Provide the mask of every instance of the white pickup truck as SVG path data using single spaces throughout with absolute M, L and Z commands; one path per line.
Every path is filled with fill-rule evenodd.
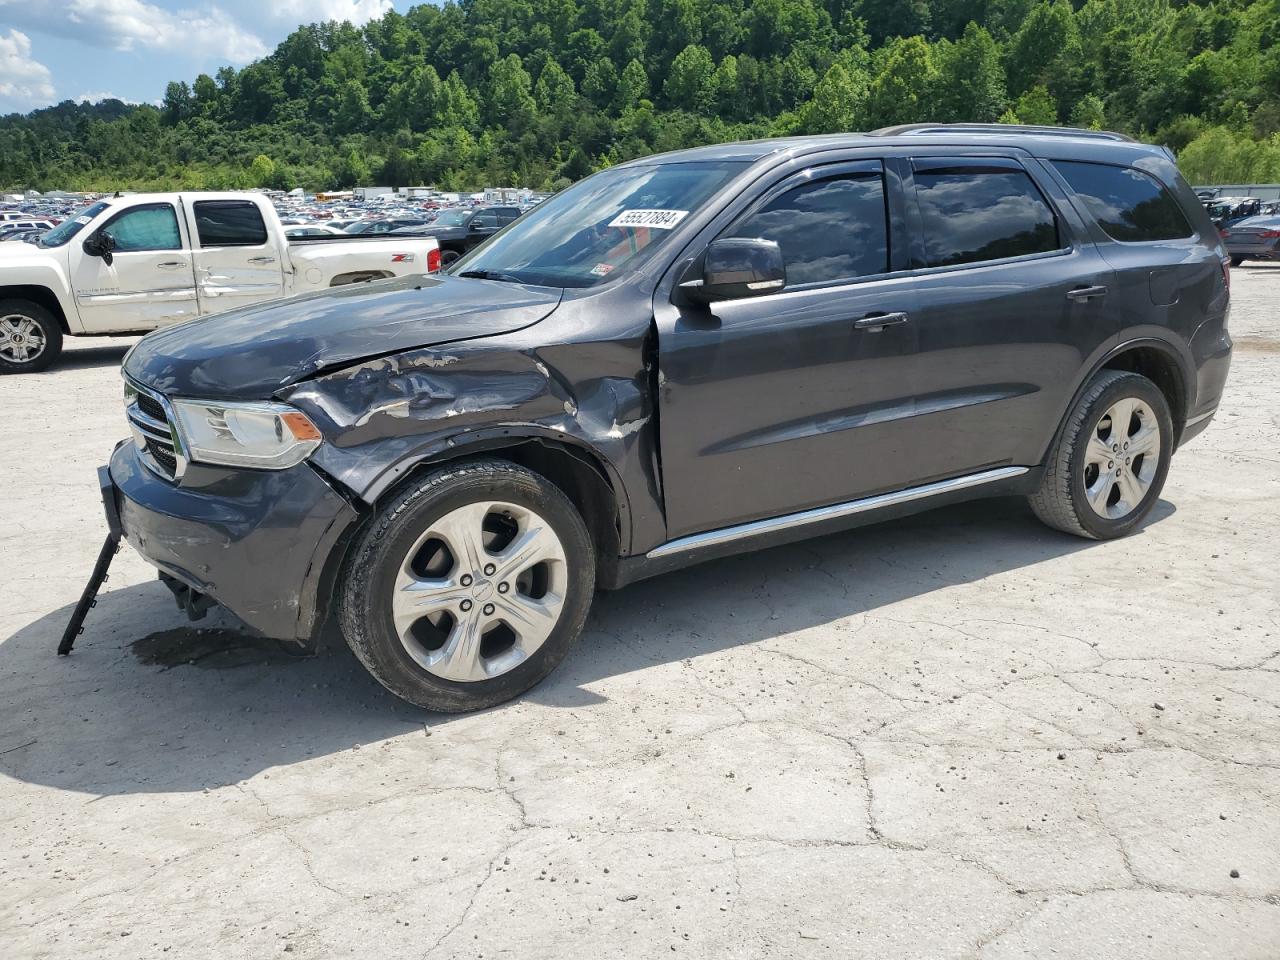
M 288 238 L 268 198 L 247 193 L 169 193 L 132 195 L 96 201 L 41 237 L 37 243 L 0 243 L 0 373 L 34 372 L 48 367 L 59 357 L 64 336 L 134 335 L 215 312 L 333 286 L 439 270 L 440 252 L 435 238 L 344 237 Z

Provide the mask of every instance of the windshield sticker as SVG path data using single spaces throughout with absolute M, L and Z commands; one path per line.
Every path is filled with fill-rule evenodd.
M 624 210 L 607 226 L 618 227 L 672 229 L 676 226 L 688 215 L 689 211 L 683 210 L 643 209 Z
M 592 275 L 602 277 L 613 271 L 615 265 L 603 262 L 595 265 L 590 272 Z
M 81 216 L 76 218 L 75 222 L 81 225 L 86 225 L 90 222 L 92 218 L 88 216 Z

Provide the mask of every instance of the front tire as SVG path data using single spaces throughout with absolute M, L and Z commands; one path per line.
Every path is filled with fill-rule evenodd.
M 1173 446 L 1173 426 L 1166 398 L 1152 381 L 1137 374 L 1106 369 L 1097 375 L 1074 407 L 1061 434 L 1049 455 L 1040 486 L 1028 499 L 1035 514 L 1050 527 L 1087 538 L 1105 540 L 1127 535 L 1143 521 L 1158 499 L 1168 472 Z
M 595 550 L 581 516 L 561 491 L 537 473 L 502 460 L 483 460 L 443 466 L 396 495 L 380 510 L 350 550 L 340 582 L 339 623 L 353 652 L 380 683 L 406 701 L 433 711 L 461 712 L 485 708 L 518 696 L 552 672 L 581 633 L 595 588 Z
M 0 299 L 0 374 L 34 373 L 46 369 L 56 361 L 62 351 L 63 335 L 56 317 L 41 304 L 21 299 Z

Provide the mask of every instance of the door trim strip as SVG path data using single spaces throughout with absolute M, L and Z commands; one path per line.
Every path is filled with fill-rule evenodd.
M 898 491 L 723 528 L 684 537 L 662 544 L 646 553 L 646 559 L 657 559 L 761 535 L 778 532 L 948 493 L 1019 476 L 1028 472 L 1028 467 L 1010 466 L 980 472 Z

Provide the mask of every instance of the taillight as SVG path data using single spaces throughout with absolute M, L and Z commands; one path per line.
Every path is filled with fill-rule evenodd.
M 440 270 L 441 266 L 441 254 L 440 249 L 436 248 L 429 251 L 427 257 L 427 272 L 436 272 Z
M 1230 230 L 1224 228 L 1220 228 L 1219 231 L 1220 237 L 1224 239 L 1228 238 L 1230 235 Z
M 1262 231 L 1257 235 L 1261 238 L 1270 239 L 1280 238 L 1280 230 L 1272 229 Z
M 1230 258 L 1224 257 L 1221 261 L 1224 283 L 1229 294 L 1230 288 Z

